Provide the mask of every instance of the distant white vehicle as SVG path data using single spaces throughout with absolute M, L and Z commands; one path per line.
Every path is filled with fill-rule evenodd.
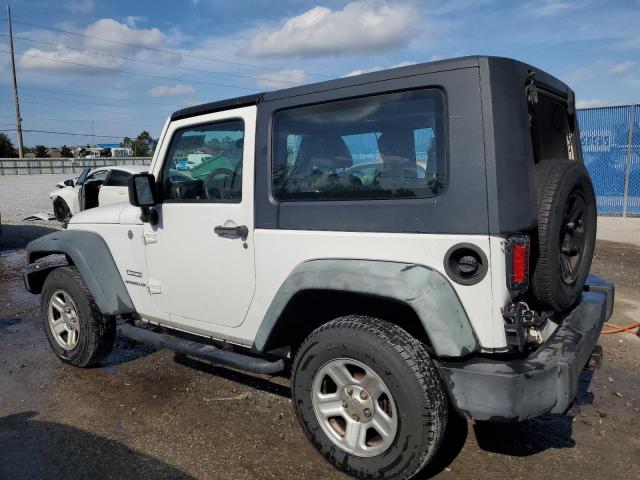
M 57 184 L 57 189 L 50 193 L 49 197 L 53 202 L 54 215 L 58 221 L 65 223 L 74 215 L 81 211 L 100 206 L 128 201 L 128 180 L 134 174 L 147 172 L 149 166 L 141 165 L 130 165 L 128 166 L 110 166 L 100 167 L 92 170 L 88 167 L 77 177 Z

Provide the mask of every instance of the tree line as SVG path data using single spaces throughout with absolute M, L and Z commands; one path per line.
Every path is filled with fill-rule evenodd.
M 125 137 L 120 144 L 120 147 L 127 148 L 131 148 L 134 157 L 144 157 L 152 155 L 153 151 L 150 147 L 150 143 L 152 139 L 151 135 L 146 131 L 142 131 L 135 139 L 129 137 Z M 8 135 L 4 133 L 0 132 L 0 158 L 18 158 L 18 152 Z M 24 154 L 33 153 L 36 158 L 50 158 L 49 149 L 43 145 L 37 145 L 32 148 L 24 148 Z M 60 149 L 60 157 L 67 158 L 73 158 L 74 154 L 73 150 L 64 144 Z M 82 147 L 79 152 L 79 157 L 84 157 L 89 153 L 88 149 L 91 146 L 87 145 L 86 147 Z M 111 149 L 106 148 L 101 151 L 101 156 L 107 157 L 111 157 Z

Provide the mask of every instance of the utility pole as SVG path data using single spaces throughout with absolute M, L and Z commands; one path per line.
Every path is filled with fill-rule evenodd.
M 17 83 L 15 66 L 14 51 L 12 31 L 12 25 L 10 7 L 11 6 L 7 5 L 7 10 L 9 31 L 10 51 L 14 92 L 14 99 L 16 114 L 16 122 L 18 142 L 19 152 L 19 158 L 24 158 L 24 154 L 22 130 L 19 102 Z

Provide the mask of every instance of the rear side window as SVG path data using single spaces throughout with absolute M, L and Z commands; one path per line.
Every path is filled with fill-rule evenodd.
M 118 170 L 111 170 L 104 185 L 106 186 L 119 187 L 128 187 L 128 181 L 131 175 L 126 172 Z
M 274 197 L 281 201 L 426 198 L 437 195 L 444 189 L 446 182 L 446 140 L 444 114 L 444 93 L 438 89 L 425 89 L 413 91 L 393 93 L 294 108 L 277 112 L 274 118 L 274 129 L 272 167 L 272 184 Z
M 544 93 L 539 90 L 538 97 L 538 102 L 532 107 L 531 116 L 531 126 L 535 160 L 540 161 L 546 159 L 564 159 L 573 157 L 572 148 L 572 135 L 570 127 L 570 120 L 568 115 L 566 103 Z

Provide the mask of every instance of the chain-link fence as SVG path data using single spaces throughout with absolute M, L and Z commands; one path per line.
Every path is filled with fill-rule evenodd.
M 640 105 L 628 105 L 626 106 L 604 107 L 584 109 L 578 111 L 584 162 L 590 173 L 596 190 L 598 214 L 612 216 L 640 216 Z
M 103 157 L 101 158 L 56 158 L 34 159 L 0 159 L 0 175 L 23 175 L 46 174 L 77 173 L 81 172 L 84 168 L 89 167 L 94 168 L 115 165 L 150 165 L 152 157 Z

